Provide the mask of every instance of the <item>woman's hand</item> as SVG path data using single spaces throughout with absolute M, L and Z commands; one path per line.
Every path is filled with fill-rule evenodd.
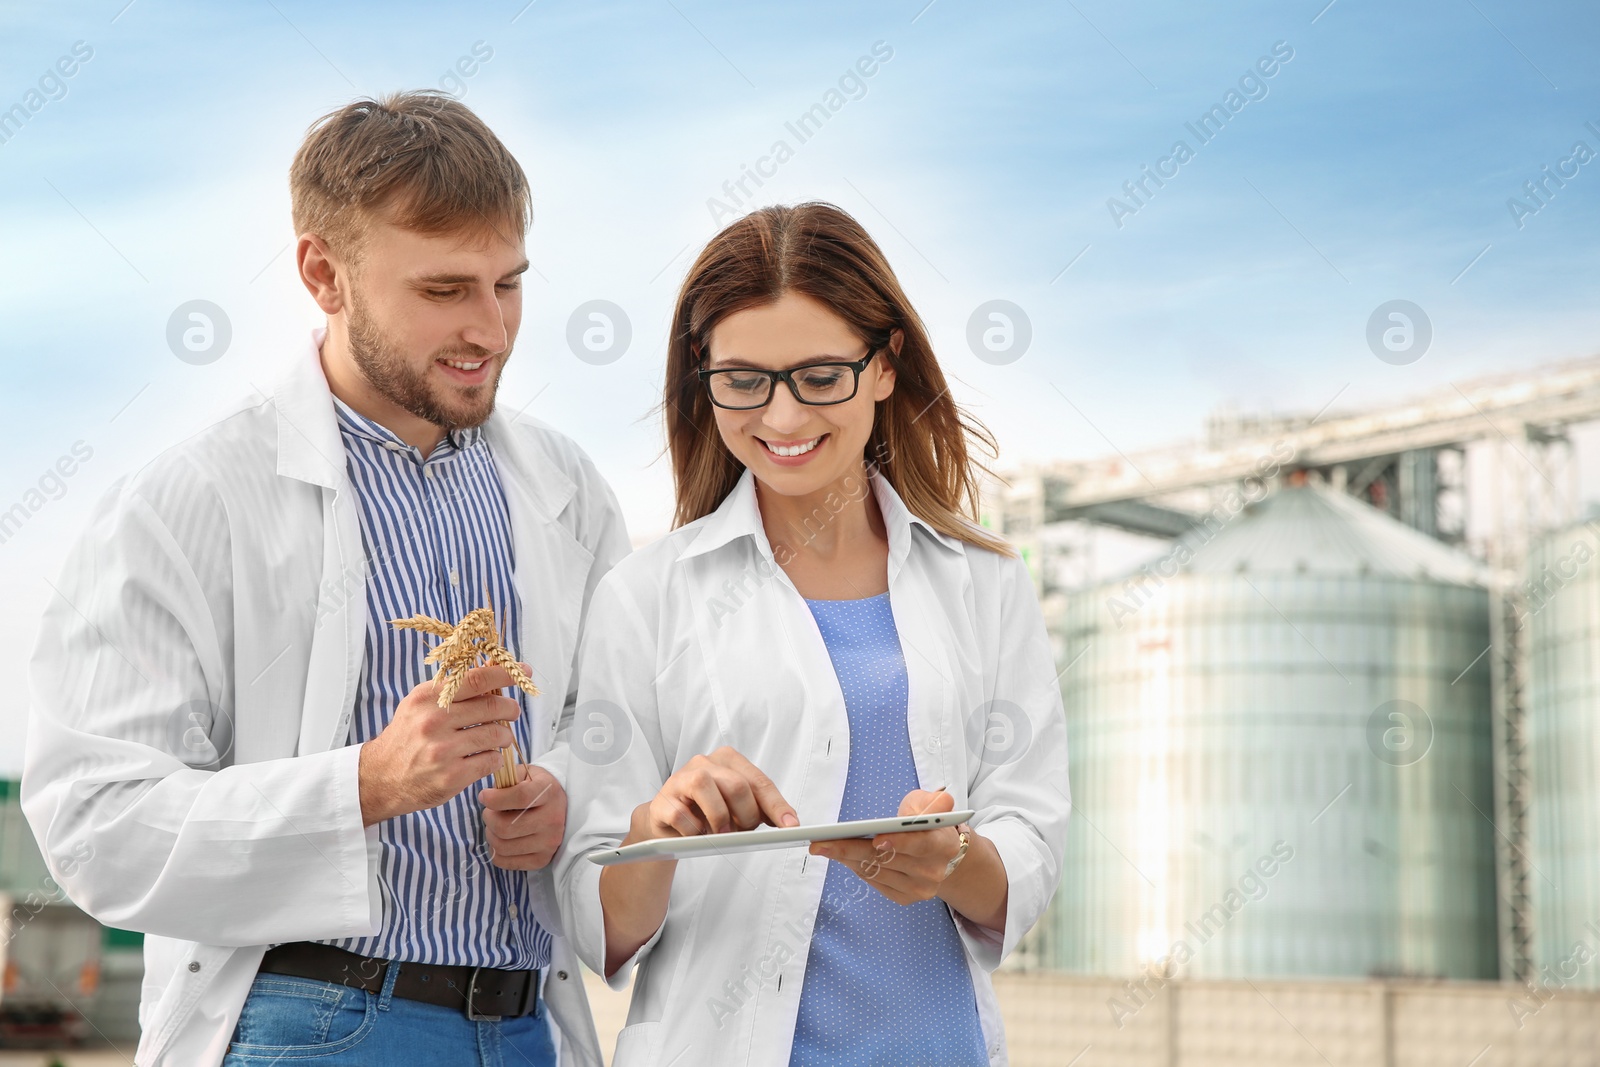
M 953 872 L 948 868 L 960 852 L 959 830 L 954 826 L 881 835 L 873 839 L 813 842 L 810 853 L 843 862 L 866 883 L 897 904 L 907 905 L 939 897 L 969 920 L 996 931 L 1004 931 L 1008 884 L 1005 869 L 992 843 L 969 830 L 969 851 Z M 946 812 L 954 809 L 954 799 L 947 792 L 929 792 L 918 789 L 908 793 L 899 806 L 898 816 Z
M 734 748 L 724 746 L 707 755 L 697 755 L 666 781 L 653 799 L 635 810 L 626 844 L 667 837 L 684 837 L 753 829 L 765 823 L 775 826 L 799 826 L 798 816 L 770 779 Z
M 945 881 L 947 868 L 959 851 L 959 835 L 956 826 L 880 835 L 872 839 L 852 839 L 812 843 L 810 853 L 846 863 L 858 876 L 891 900 L 904 906 L 936 897 Z M 897 814 L 901 816 L 946 812 L 954 809 L 954 799 L 947 792 L 929 792 L 919 789 L 908 793 L 901 803 Z
M 697 755 L 666 781 L 653 799 L 635 808 L 624 845 L 648 840 L 752 829 L 765 822 L 777 826 L 798 826 L 799 818 L 771 780 L 735 749 L 725 746 L 708 755 Z M 623 963 L 634 955 L 659 929 L 666 916 L 676 861 L 671 859 L 605 867 L 598 876 L 604 924 L 606 978 L 610 978 Z

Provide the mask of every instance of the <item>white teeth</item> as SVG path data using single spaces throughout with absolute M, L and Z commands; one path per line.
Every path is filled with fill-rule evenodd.
M 441 360 L 446 364 L 457 369 L 468 371 L 472 371 L 477 369 L 482 366 L 485 361 L 471 362 L 464 362 L 448 360 Z
M 764 442 L 771 452 L 779 456 L 790 457 L 801 455 L 814 449 L 821 439 L 820 437 L 799 445 L 791 446 L 782 446 L 773 444 L 769 442 Z

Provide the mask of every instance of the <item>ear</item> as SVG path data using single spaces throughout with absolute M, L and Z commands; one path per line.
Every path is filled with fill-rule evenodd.
M 893 393 L 896 380 L 896 371 L 890 360 L 881 356 L 873 361 L 877 369 L 877 378 L 873 394 L 875 402 L 885 400 Z M 888 348 L 896 357 L 900 353 L 904 340 L 903 331 L 897 329 L 892 331 Z
M 327 245 L 319 235 L 308 233 L 299 238 L 296 253 L 298 272 L 303 283 L 321 310 L 331 316 L 345 310 L 348 288 L 349 268 Z

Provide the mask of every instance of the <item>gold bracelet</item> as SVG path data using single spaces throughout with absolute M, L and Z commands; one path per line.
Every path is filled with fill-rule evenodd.
M 967 854 L 970 845 L 971 829 L 965 823 L 958 827 L 959 841 L 959 847 L 957 853 L 948 864 L 945 871 L 945 878 L 948 879 L 955 871 Z

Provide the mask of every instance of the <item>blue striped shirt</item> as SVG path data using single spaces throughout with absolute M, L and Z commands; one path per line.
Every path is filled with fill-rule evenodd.
M 364 658 L 349 740 L 359 744 L 380 734 L 398 704 L 416 686 L 430 679 L 434 669 L 423 660 L 438 638 L 391 627 L 387 621 L 422 613 L 452 623 L 483 603 L 485 587 L 497 611 L 502 638 L 514 654 L 521 608 L 513 581 L 514 559 L 508 507 L 492 454 L 480 428 L 452 430 L 428 456 L 334 398 L 350 477 L 358 503 L 367 567 L 367 623 Z M 477 793 L 492 782 L 487 778 L 438 807 L 390 819 L 378 824 L 383 917 L 379 935 L 325 942 L 364 955 L 425 963 L 529 969 L 549 964 L 552 938 L 534 919 L 528 874 L 496 868 L 490 861 Z M 530 758 L 529 708 L 522 692 L 512 689 L 524 712 L 512 725 L 525 760 Z

